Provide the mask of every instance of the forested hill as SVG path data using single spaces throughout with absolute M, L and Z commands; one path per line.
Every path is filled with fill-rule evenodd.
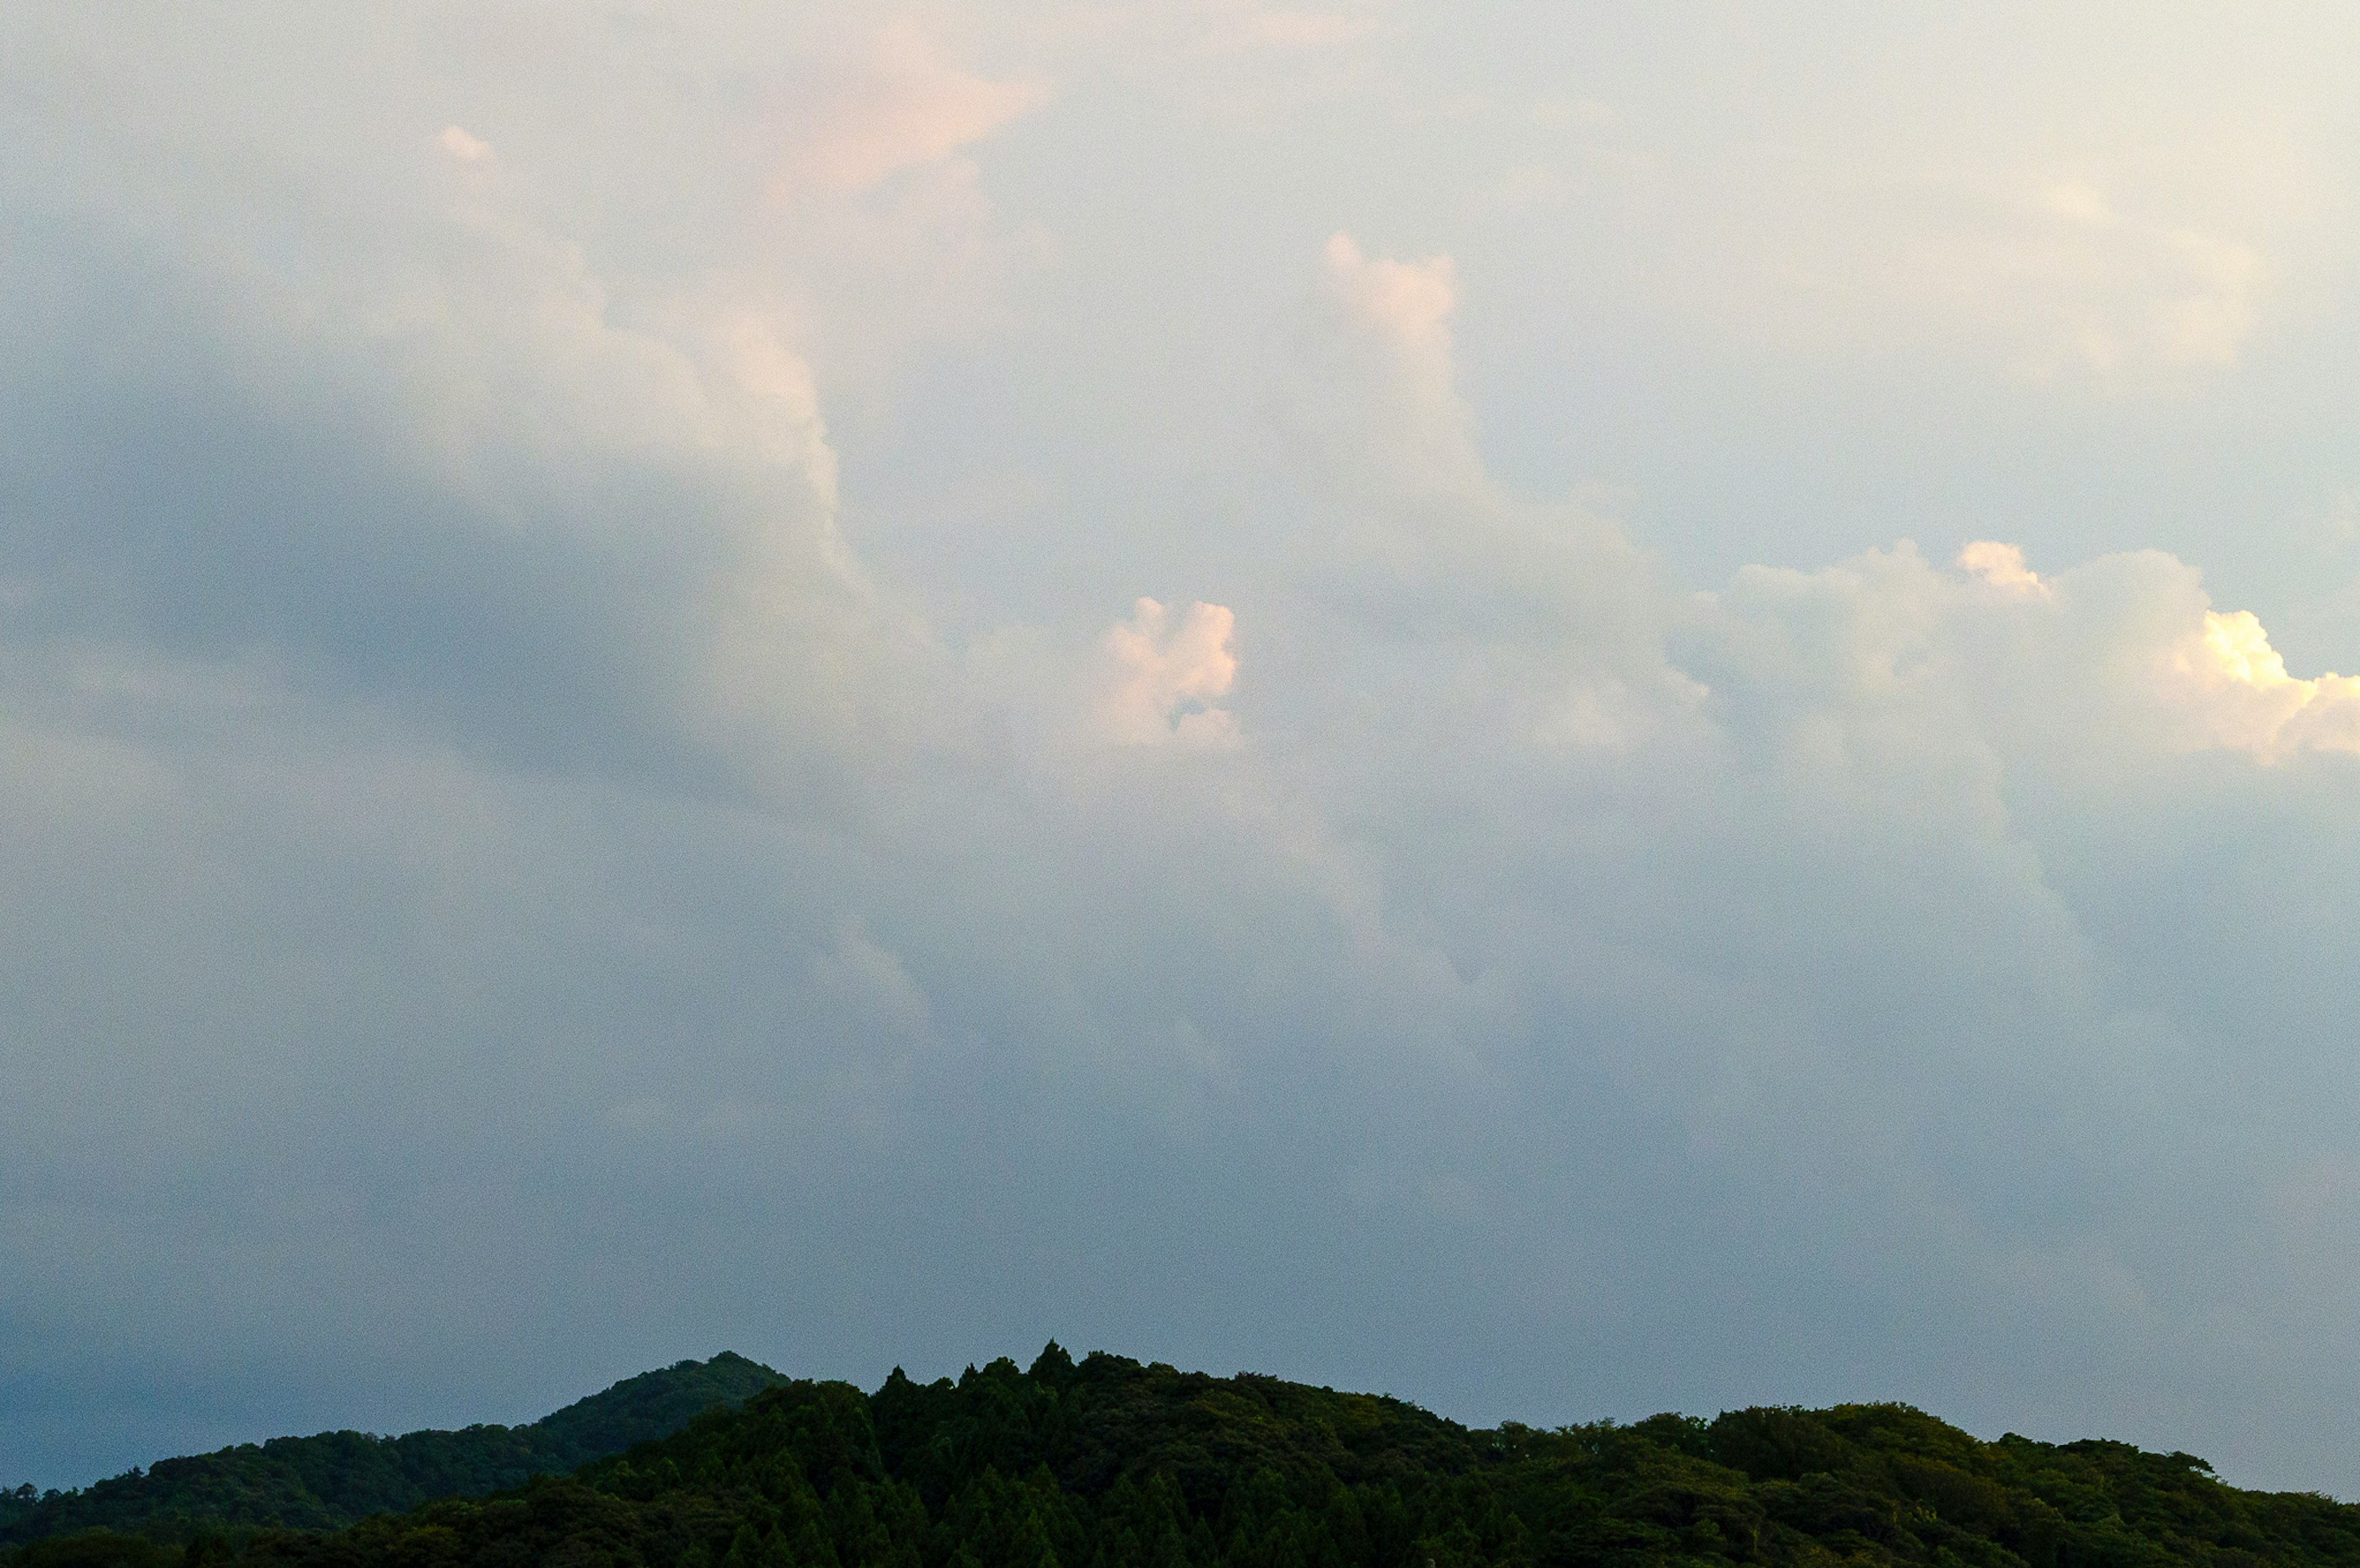
M 564 1475 L 589 1462 L 677 1432 L 696 1415 L 717 1405 L 731 1406 L 786 1380 L 781 1374 L 736 1354 L 636 1375 L 524 1427 L 485 1425 L 385 1437 L 347 1431 L 239 1445 L 206 1454 L 169 1459 L 82 1489 L 35 1496 L 29 1487 L 0 1494 L 0 1544 L 101 1528 L 176 1542 L 201 1530 L 261 1525 L 311 1530 L 343 1527 L 375 1513 L 407 1509 L 434 1498 L 478 1496 L 519 1486 L 534 1475 Z
M 2202 1461 L 2098 1440 L 2055 1446 L 2012 1436 L 1985 1443 L 1905 1405 L 1743 1410 L 1709 1421 L 1666 1415 L 1635 1423 L 1471 1431 L 1399 1401 L 1244 1376 L 1222 1379 L 1097 1354 L 1077 1364 L 1053 1345 L 1027 1372 L 1006 1360 L 926 1386 L 896 1374 L 873 1395 L 842 1383 L 794 1382 L 695 1421 L 676 1435 L 497 1498 L 443 1501 L 333 1533 L 202 1540 L 183 1550 L 102 1537 L 47 1541 L 21 1550 L 8 1568 L 1467 1568 L 1475 1564 L 2036 1564 L 2040 1568 L 2360 1563 L 2360 1509 L 2313 1495 L 2246 1493 L 2221 1484 Z

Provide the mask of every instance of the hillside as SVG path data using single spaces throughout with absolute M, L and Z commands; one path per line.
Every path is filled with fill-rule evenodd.
M 258 1568 L 482 1568 L 534 1563 L 695 1568 L 1392 1568 L 1651 1563 L 2161 1565 L 2360 1563 L 2360 1508 L 2311 1495 L 2247 1493 L 2221 1484 L 2201 1460 L 2097 1440 L 2056 1445 L 2009 1436 L 1986 1443 L 1905 1405 L 1745 1410 L 1708 1421 L 1666 1415 L 1636 1423 L 1471 1431 L 1399 1401 L 1244 1376 L 1222 1379 L 1097 1354 L 1077 1364 L 1053 1345 L 1026 1373 L 1007 1360 L 925 1386 L 896 1374 L 873 1395 L 841 1383 L 792 1382 L 672 1435 L 499 1498 L 444 1501 L 338 1532 L 201 1541 L 185 1552 L 98 1536 L 45 1541 L 19 1552 L 7 1568 L 191 1568 L 236 1559 Z
M 73 1491 L 0 1493 L 0 1543 L 16 1543 L 96 1528 L 176 1542 L 201 1530 L 254 1526 L 314 1530 L 344 1527 L 374 1513 L 408 1509 L 432 1499 L 482 1495 L 519 1486 L 535 1475 L 564 1475 L 589 1462 L 678 1431 L 694 1416 L 716 1405 L 734 1405 L 786 1379 L 746 1357 L 726 1354 L 634 1376 L 525 1426 L 476 1425 L 457 1431 L 427 1430 L 392 1438 L 346 1431 L 238 1445 L 205 1454 L 170 1459 Z

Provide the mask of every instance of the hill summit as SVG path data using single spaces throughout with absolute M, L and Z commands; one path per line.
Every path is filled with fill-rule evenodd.
M 734 1405 L 788 1378 L 736 1353 L 724 1353 L 705 1361 L 688 1360 L 627 1378 L 525 1426 L 475 1425 L 457 1431 L 425 1430 L 390 1438 L 345 1430 L 237 1445 L 200 1455 L 167 1459 L 80 1489 L 36 1495 L 29 1486 L 0 1494 L 0 1543 L 20 1542 L 96 1529 L 177 1542 L 200 1530 L 257 1526 L 315 1531 L 346 1526 L 373 1514 L 404 1510 L 438 1498 L 485 1495 L 520 1486 L 536 1475 L 565 1475 L 592 1461 L 676 1432 L 703 1410 Z

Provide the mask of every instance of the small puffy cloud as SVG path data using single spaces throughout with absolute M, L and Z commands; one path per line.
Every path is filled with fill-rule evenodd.
M 1235 623 L 1230 609 L 1198 601 L 1177 615 L 1152 597 L 1137 600 L 1131 617 L 1108 631 L 1100 646 L 1113 666 L 1113 683 L 1098 707 L 1104 733 L 1121 744 L 1176 743 L 1202 746 L 1231 746 L 1239 738 L 1233 714 L 1211 704 L 1229 691 L 1239 664 L 1229 645 Z
M 1957 558 L 1957 565 L 1991 585 L 2017 593 L 2045 594 L 2048 591 L 2038 576 L 2027 567 L 2020 546 L 1982 539 L 1966 544 Z
M 1447 356 L 1450 347 L 1447 324 L 1457 304 L 1456 266 L 1451 257 L 1444 255 L 1411 263 L 1366 256 L 1349 235 L 1339 232 L 1329 238 L 1324 252 L 1324 278 L 1336 295 L 1356 316 L 1404 344 Z

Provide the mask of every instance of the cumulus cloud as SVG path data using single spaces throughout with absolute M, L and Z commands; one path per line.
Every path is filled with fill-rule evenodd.
M 1234 714 L 1211 703 L 1229 691 L 1239 664 L 1229 646 L 1234 625 L 1234 614 L 1223 605 L 1195 603 L 1176 616 L 1159 601 L 1144 597 L 1136 602 L 1131 618 L 1108 631 L 1102 646 L 1115 670 L 1113 688 L 1101 702 L 1101 721 L 1109 736 L 1126 744 L 1174 742 L 1195 746 L 1233 746 L 1238 739 Z
M 2045 594 L 2048 591 L 2037 573 L 2027 568 L 2021 547 L 1997 541 L 1983 540 L 1971 542 L 1962 548 L 1956 561 L 1961 567 L 1996 588 L 2020 593 Z
M 1448 256 L 1408 262 L 1367 256 L 1347 234 L 1328 240 L 1278 411 L 1290 462 L 1306 483 L 1306 506 L 1327 531 L 1311 536 L 1297 568 L 1313 602 L 1331 599 L 1337 635 L 1358 640 L 1371 633 L 1434 641 L 1451 654 L 1417 670 L 1420 691 L 1400 690 L 1391 701 L 1482 726 L 1503 721 L 1572 744 L 1619 745 L 1654 712 L 1683 707 L 1691 684 L 1663 659 L 1663 602 L 1649 564 L 1618 523 L 1578 504 L 1533 504 L 1496 485 L 1479 452 L 1473 417 L 1459 389 L 1450 323 L 1458 304 L 1455 266 Z M 1377 673 L 1338 666 L 1305 677 L 1320 686 Z
M 945 60 L 933 40 L 913 23 L 903 21 L 880 31 L 861 53 L 836 69 L 795 112 L 776 195 L 789 201 L 806 184 L 838 192 L 866 191 L 903 172 L 939 163 L 1042 105 L 1049 97 L 1046 84 L 1037 80 L 992 81 L 963 71 Z
M 1968 544 L 1956 561 L 1965 581 L 1940 574 L 1907 544 L 1813 572 L 1749 569 L 1689 622 L 1688 656 L 1727 702 L 1753 702 L 1775 691 L 1852 716 L 1863 698 L 1890 708 L 1891 719 L 1981 730 L 1983 743 L 2030 768 L 2072 756 L 2136 757 L 2221 748 L 2275 762 L 2304 750 L 2345 749 L 2353 681 L 2332 673 L 2306 680 L 2290 676 L 2254 614 L 2214 610 L 2196 569 L 2158 551 L 2104 557 L 2046 578 L 2030 571 L 2018 546 L 1986 540 Z
M 12 331 L 14 356 L 65 389 L 9 434 L 10 460 L 34 503 L 15 530 L 12 559 L 42 591 L 48 614 L 26 625 L 63 638 L 126 637 L 198 659 L 260 659 L 281 681 L 385 704 L 516 763 L 593 764 L 622 775 L 702 774 L 705 788 L 740 792 L 803 788 L 924 704 L 923 639 L 880 598 L 840 538 L 836 468 L 810 366 L 778 312 L 725 288 L 650 288 L 608 270 L 584 243 L 533 211 L 523 185 L 453 184 L 395 139 L 368 137 L 331 172 L 286 151 L 280 174 L 292 201 L 324 209 L 357 181 L 372 195 L 292 261 L 263 212 L 232 200 L 184 214 L 168 245 L 120 229 L 106 204 L 167 200 L 180 166 L 92 148 L 88 178 L 22 191 L 15 279 L 48 308 Z M 178 156 L 199 160 L 235 127 L 194 117 Z M 129 422 L 148 432 L 136 460 L 102 459 L 105 431 Z M 438 141 L 460 163 L 486 161 L 486 144 L 452 125 Z M 370 129 L 398 105 L 365 108 Z
M 1447 255 L 1409 262 L 1366 256 L 1349 235 L 1338 233 L 1327 241 L 1319 278 L 1324 301 L 1335 314 L 1313 349 L 1330 379 L 1296 403 L 1294 412 L 1328 428 L 1318 431 L 1343 482 L 1360 473 L 1387 497 L 1478 490 L 1486 483 L 1472 438 L 1470 416 L 1456 389 L 1449 321 L 1457 304 L 1456 267 Z M 1376 441 L 1363 440 L 1365 427 L 1381 420 L 1383 428 Z
M 2201 743 L 2248 751 L 2267 760 L 2299 750 L 2360 751 L 2360 679 L 2333 674 L 2304 680 L 2290 676 L 2258 619 L 2250 612 L 2204 611 L 2202 626 L 2172 645 L 2166 666 L 2172 699 L 2187 712 L 2191 736 Z

